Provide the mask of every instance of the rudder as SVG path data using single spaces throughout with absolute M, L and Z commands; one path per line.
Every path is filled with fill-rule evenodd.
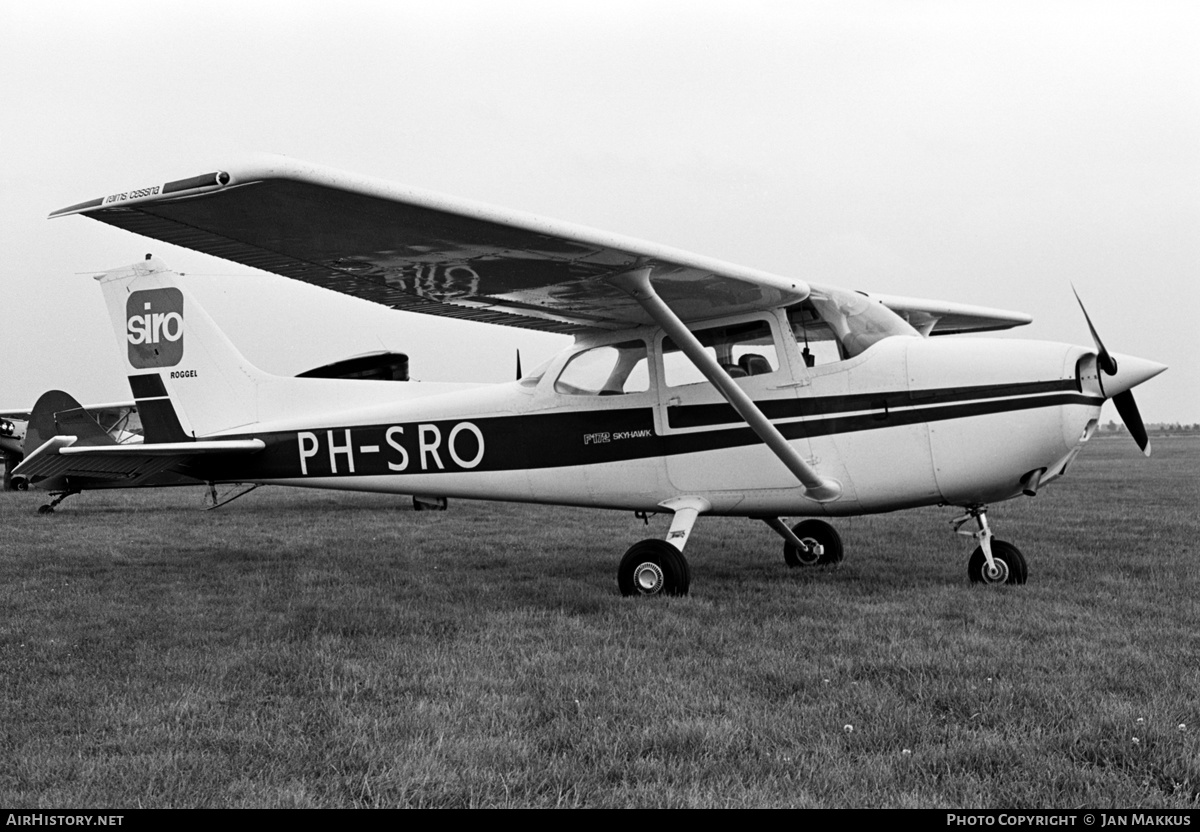
M 29 454 L 54 436 L 65 435 L 78 437 L 78 446 L 115 445 L 115 440 L 105 431 L 77 400 L 63 391 L 50 390 L 40 396 L 31 411 L 24 444 L 25 453 Z

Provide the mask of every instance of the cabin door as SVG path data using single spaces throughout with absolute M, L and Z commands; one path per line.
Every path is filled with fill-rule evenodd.
M 660 370 L 658 426 L 663 439 L 668 479 L 681 493 L 720 490 L 750 490 L 800 487 L 795 476 L 764 444 L 719 392 L 669 339 L 660 335 L 656 345 Z M 789 417 L 798 404 L 797 392 L 781 349 L 777 349 L 777 328 L 774 319 L 762 318 L 694 331 L 697 337 L 773 422 Z M 805 458 L 810 455 L 807 439 L 791 440 Z

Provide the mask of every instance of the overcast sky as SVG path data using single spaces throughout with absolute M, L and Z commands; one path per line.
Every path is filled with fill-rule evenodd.
M 1136 391 L 1146 421 L 1199 422 L 1200 189 L 1200 4 L 1192 2 L 558 2 L 102 2 L 0 0 L 0 105 L 4 165 L 0 172 L 0 406 L 28 406 L 47 388 L 62 388 L 88 403 L 130 398 L 98 287 L 87 275 L 155 254 L 187 279 L 246 354 L 271 372 L 291 373 L 382 346 L 410 353 L 414 377 L 429 380 L 507 381 L 519 345 L 527 367 L 567 343 L 562 338 L 401 314 L 159 243 L 79 217 L 47 221 L 49 211 L 104 194 L 218 169 L 250 152 L 267 151 L 633 236 L 786 275 L 884 293 L 940 298 L 1030 312 L 1035 323 L 1008 336 L 1091 343 L 1069 287 L 1076 285 L 1109 349 L 1162 361 L 1171 370 Z

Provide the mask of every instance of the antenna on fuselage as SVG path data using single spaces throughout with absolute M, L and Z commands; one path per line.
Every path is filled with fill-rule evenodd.
M 520 353 L 519 348 L 516 351 L 516 380 L 519 381 L 522 379 L 522 370 Z
M 801 306 L 799 315 L 804 341 L 804 348 L 801 352 L 802 357 L 806 366 L 810 368 L 815 365 L 815 358 L 811 352 L 809 345 L 805 320 L 804 310 Z

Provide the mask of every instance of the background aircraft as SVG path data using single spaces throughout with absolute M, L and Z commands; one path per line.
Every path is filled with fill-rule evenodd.
M 30 411 L 7 410 L 0 418 L 0 451 L 6 464 L 4 480 L 4 490 L 13 490 L 12 471 L 24 458 L 26 449 L 36 448 L 47 438 L 60 430 L 68 432 L 83 430 L 86 435 L 102 434 L 108 442 L 127 443 L 141 441 L 140 428 L 134 405 L 129 403 L 82 405 L 61 391 L 50 391 L 41 397 Z
M 12 490 L 11 477 L 11 472 L 24 457 L 23 443 L 27 427 L 28 412 L 12 410 L 0 413 L 0 462 L 4 464 L 3 490 Z
M 1092 328 L 1095 348 L 1040 342 L 931 336 L 1002 329 L 1029 322 L 1027 315 L 958 304 L 868 295 L 749 269 L 656 245 L 285 160 L 276 159 L 103 196 L 54 213 L 80 215 L 400 309 L 573 334 L 576 344 L 520 381 L 484 389 L 442 384 L 393 385 L 270 376 L 245 359 L 173 274 L 153 259 L 99 276 L 147 435 L 142 447 L 77 447 L 71 437 L 55 436 L 29 455 L 15 473 L 34 481 L 82 463 L 133 476 L 184 469 L 197 478 L 599 506 L 675 515 L 665 540 L 645 540 L 629 549 L 617 570 L 623 594 L 687 593 L 691 575 L 682 551 L 699 514 L 761 518 L 784 538 L 788 564 L 828 563 L 841 559 L 841 541 L 829 523 L 810 518 L 789 529 L 780 515 L 845 516 L 933 504 L 960 505 L 978 543 L 967 565 L 972 581 L 1024 583 L 1026 562 L 1015 546 L 992 538 L 986 504 L 1036 492 L 1060 476 L 1096 429 L 1102 402 L 1114 397 L 1139 445 L 1150 450 L 1129 389 L 1166 369 L 1157 363 L 1109 353 Z

